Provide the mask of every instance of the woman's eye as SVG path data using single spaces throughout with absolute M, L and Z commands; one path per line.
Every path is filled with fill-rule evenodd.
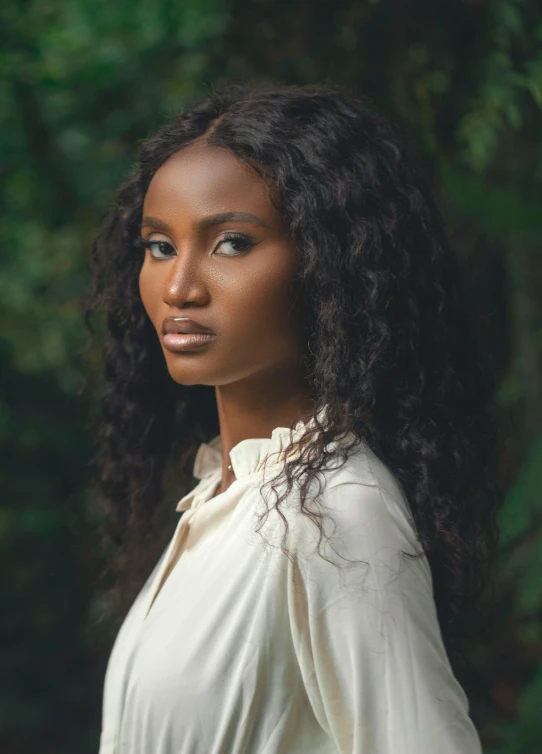
M 167 253 L 167 249 L 173 250 L 170 244 L 164 241 L 144 241 L 144 247 L 149 249 L 151 256 L 157 259 L 163 259 L 168 258 L 173 255 Z
M 217 256 L 235 256 L 240 255 L 254 246 L 255 242 L 248 236 L 242 235 L 229 235 L 224 237 L 220 240 L 212 253 Z M 160 260 L 172 258 L 176 253 L 174 248 L 168 242 L 161 240 L 148 240 L 140 237 L 136 242 L 136 246 L 143 249 L 149 249 L 151 256 L 156 259 Z M 217 252 L 217 249 L 225 247 L 225 251 Z
M 234 256 L 239 255 L 252 248 L 255 244 L 253 240 L 250 237 L 242 235 L 228 235 L 221 239 L 213 253 L 218 256 Z M 233 253 L 219 253 L 217 254 L 216 249 L 224 246 L 236 249 Z

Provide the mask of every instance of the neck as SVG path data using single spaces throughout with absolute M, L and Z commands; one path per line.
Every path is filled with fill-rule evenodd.
M 294 375 L 278 374 L 269 375 L 267 380 L 245 381 L 224 386 L 217 386 L 215 390 L 223 452 L 222 463 L 222 480 L 216 494 L 223 492 L 236 478 L 230 466 L 229 452 L 236 444 L 247 438 L 268 438 L 277 426 L 292 427 L 300 420 L 307 421 L 313 414 L 314 401 L 309 397 L 307 386 Z

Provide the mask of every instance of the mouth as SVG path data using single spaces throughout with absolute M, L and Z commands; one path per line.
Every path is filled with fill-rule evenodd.
M 163 347 L 171 351 L 180 352 L 198 350 L 203 348 L 216 337 L 215 333 L 207 327 L 196 321 L 188 317 L 166 317 L 162 324 Z

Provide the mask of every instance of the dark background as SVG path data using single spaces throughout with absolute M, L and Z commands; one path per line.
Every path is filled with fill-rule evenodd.
M 501 515 L 502 538 L 497 578 L 498 609 L 490 639 L 470 636 L 467 650 L 473 669 L 464 681 L 486 754 L 537 754 L 542 751 L 542 421 L 541 345 L 542 13 L 539 2 L 523 0 L 311 0 L 113 0 L 3 0 L 0 10 L 0 96 L 2 200 L 0 291 L 0 477 L 0 553 L 2 561 L 0 643 L 0 750 L 5 754 L 92 754 L 98 751 L 103 675 L 113 636 L 107 620 L 101 620 L 99 577 L 103 564 L 97 532 L 100 511 L 89 465 L 93 440 L 86 426 L 92 396 L 81 391 L 82 379 L 98 367 L 97 351 L 83 364 L 79 355 L 87 339 L 81 310 L 89 285 L 88 248 L 118 184 L 129 168 L 142 138 L 197 95 L 228 78 L 276 78 L 288 83 L 339 82 L 363 93 L 398 123 L 418 153 L 434 184 L 481 323 L 484 359 L 498 377 L 495 399 L 501 409 L 505 450 L 502 473 L 510 489 Z

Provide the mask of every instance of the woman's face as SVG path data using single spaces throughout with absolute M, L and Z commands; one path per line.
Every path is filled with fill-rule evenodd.
M 142 302 L 157 332 L 171 376 L 179 384 L 224 385 L 252 377 L 266 377 L 275 381 L 298 372 L 302 349 L 299 318 L 286 297 L 287 287 L 296 272 L 299 261 L 298 253 L 288 237 L 282 218 L 272 203 L 265 185 L 256 173 L 225 149 L 196 141 L 172 156 L 154 175 L 144 200 L 141 235 L 151 246 L 145 249 L 145 257 L 139 279 Z M 173 317 L 185 317 L 215 333 L 187 351 L 173 344 L 184 336 L 173 335 L 168 338 L 163 333 L 164 319 Z

